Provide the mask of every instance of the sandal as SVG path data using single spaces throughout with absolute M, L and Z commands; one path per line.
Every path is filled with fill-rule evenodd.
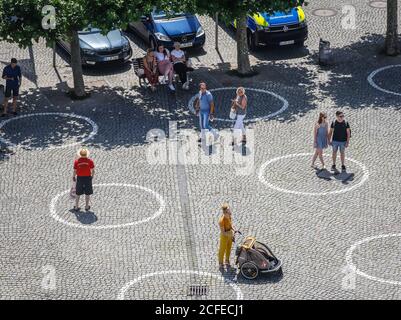
M 89 212 L 87 211 L 89 211 L 91 207 L 89 206 L 87 207 L 85 207 L 85 211 Z
M 81 208 L 75 206 L 74 205 L 73 210 L 77 212 L 80 211 Z

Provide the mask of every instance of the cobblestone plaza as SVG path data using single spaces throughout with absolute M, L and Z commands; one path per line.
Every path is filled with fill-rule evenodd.
M 262 48 L 251 54 L 251 61 L 258 71 L 256 77 L 240 79 L 227 72 L 236 66 L 236 47 L 233 30 L 221 24 L 219 28 L 219 51 L 215 49 L 215 28 L 213 18 L 199 16 L 206 33 L 207 40 L 204 50 L 190 51 L 195 67 L 189 92 L 179 89 L 172 95 L 166 86 L 159 86 L 155 93 L 140 87 L 131 65 L 84 69 L 84 79 L 92 97 L 82 101 L 72 101 L 63 92 L 71 84 L 72 74 L 66 53 L 58 49 L 56 69 L 52 65 L 52 50 L 41 42 L 27 49 L 0 41 L 0 64 L 3 68 L 12 56 L 17 58 L 23 72 L 19 115 L 0 120 L 0 145 L 13 150 L 13 154 L 0 153 L 0 270 L 0 299 L 192 299 L 188 292 L 191 285 L 204 285 L 208 287 L 206 299 L 401 299 L 401 203 L 400 164 L 401 146 L 399 130 L 401 121 L 401 57 L 387 57 L 380 52 L 386 29 L 386 10 L 380 1 L 348 0 L 330 1 L 310 1 L 305 8 L 309 29 L 309 37 L 304 47 Z M 185 164 L 178 161 L 152 162 L 147 135 L 151 129 L 161 129 L 167 134 L 175 124 L 179 131 L 198 130 L 198 121 L 191 109 L 198 82 L 204 80 L 216 98 L 217 118 L 212 124 L 222 132 L 232 126 L 227 109 L 238 85 L 246 87 L 249 103 L 246 126 L 252 131 L 253 138 L 244 150 L 234 150 L 233 161 L 225 163 L 218 153 L 213 162 L 197 145 L 197 161 Z M 222 274 L 218 271 L 217 254 L 219 236 L 218 219 L 222 202 L 231 204 L 235 225 L 247 235 L 253 235 L 270 246 L 283 263 L 283 274 L 279 276 L 262 276 L 250 282 L 232 272 Z M 347 153 L 347 177 L 320 176 L 309 166 L 313 151 L 312 129 L 320 111 L 327 112 L 331 121 L 338 109 L 343 111 L 352 128 L 352 138 Z M 72 165 L 77 149 L 87 145 L 96 164 L 92 213 L 73 213 L 69 192 L 71 187 Z M 323 68 L 318 65 L 319 38 L 331 41 L 336 64 Z M 147 46 L 132 33 L 127 32 L 135 57 L 142 57 Z M 355 28 L 344 28 L 344 5 L 352 5 L 356 11 Z M 171 145 L 162 140 L 161 145 L 171 154 Z M 330 152 L 328 148 L 325 154 L 326 162 L 331 165 Z M 179 149 L 183 142 L 179 138 L 176 143 Z

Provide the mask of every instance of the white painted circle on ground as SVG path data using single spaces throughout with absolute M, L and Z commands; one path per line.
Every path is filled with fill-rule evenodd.
M 282 113 L 287 109 L 288 109 L 289 103 L 286 99 L 279 95 L 273 92 L 264 89 L 244 88 L 247 92 L 251 91 L 268 94 L 280 100 L 283 104 L 281 108 L 277 111 L 269 114 L 265 116 L 253 118 L 245 118 L 244 123 L 256 122 L 269 119 L 278 115 Z M 197 94 L 190 99 L 188 106 L 189 110 L 194 114 L 196 113 L 193 105 L 195 100 L 199 95 Z M 226 90 L 233 90 L 235 93 L 236 87 L 222 87 L 224 88 L 209 89 L 210 92 L 216 92 Z M 236 121 L 226 118 L 217 118 L 216 116 L 215 121 L 229 122 L 233 123 Z M 229 114 L 229 109 L 228 112 Z
M 83 138 L 79 141 L 73 143 L 57 146 L 52 146 L 47 149 L 57 149 L 66 148 L 82 144 L 93 138 L 98 132 L 98 125 L 94 121 L 87 117 L 74 114 L 54 112 L 47 112 L 45 113 L 37 113 L 22 115 L 5 120 L 0 122 L 0 129 L 2 129 L 5 125 L 9 123 L 17 120 L 31 117 L 44 116 L 58 116 L 62 117 L 78 119 L 83 120 L 90 124 L 92 126 L 92 130 L 88 136 Z M 19 146 L 4 138 L 0 137 L 0 141 L 9 146 L 15 148 Z M 27 148 L 30 149 L 36 149 L 41 150 L 41 148 Z
M 280 192 L 299 195 L 314 196 L 323 196 L 333 194 L 339 194 L 348 192 L 361 186 L 369 179 L 369 172 L 365 165 L 355 160 L 348 158 L 345 159 L 357 165 L 362 169 L 363 173 L 361 180 L 356 184 L 350 187 L 345 188 L 340 190 L 336 190 L 327 192 L 305 192 L 292 190 L 283 188 L 276 186 L 265 179 L 264 174 L 267 167 L 271 164 L 280 160 L 285 159 L 300 157 L 304 157 L 308 156 L 311 157 L 314 155 L 311 153 L 300 153 L 298 154 L 292 154 L 284 156 L 277 157 L 267 161 L 261 167 L 258 174 L 258 177 L 261 183 L 265 184 L 268 187 L 272 189 Z
M 353 262 L 353 254 L 355 250 L 363 244 L 379 239 L 382 239 L 394 237 L 401 237 L 401 233 L 397 233 L 399 234 L 387 234 L 369 237 L 359 241 L 354 244 L 347 250 L 346 255 L 346 261 L 347 265 L 350 269 L 350 271 L 354 272 L 354 273 L 370 280 L 375 281 L 382 283 L 394 285 L 401 285 L 401 281 L 395 281 L 373 276 L 366 273 L 358 269 Z
M 375 83 L 374 78 L 377 74 L 388 69 L 396 68 L 400 68 L 401 67 L 401 63 L 400 65 L 391 65 L 383 67 L 373 71 L 368 77 L 367 79 L 370 85 L 376 89 L 382 92 L 399 96 L 401 96 L 401 93 L 400 93 L 385 89 L 381 87 Z
M 120 187 L 133 188 L 141 190 L 150 193 L 160 204 L 159 209 L 152 215 L 148 217 L 141 220 L 131 222 L 122 224 L 110 225 L 105 225 L 93 226 L 74 223 L 67 221 L 63 219 L 57 214 L 56 207 L 57 203 L 62 196 L 69 194 L 70 190 L 63 191 L 54 197 L 51 201 L 50 206 L 50 213 L 52 218 L 61 223 L 71 227 L 86 229 L 113 229 L 134 226 L 149 222 L 149 221 L 153 220 L 161 215 L 165 209 L 166 205 L 164 200 L 162 196 L 158 193 L 148 188 L 138 185 L 129 184 L 111 183 L 107 183 L 103 184 L 94 184 L 93 187 Z
M 149 278 L 161 275 L 176 274 L 192 275 L 205 276 L 211 277 L 226 283 L 233 289 L 236 294 L 236 300 L 243 300 L 243 294 L 241 290 L 238 285 L 226 279 L 220 275 L 200 271 L 188 270 L 167 270 L 169 271 L 164 271 L 151 273 L 141 276 L 129 282 L 123 286 L 118 295 L 117 300 L 124 300 L 126 292 L 133 286 L 138 283 L 148 278 Z

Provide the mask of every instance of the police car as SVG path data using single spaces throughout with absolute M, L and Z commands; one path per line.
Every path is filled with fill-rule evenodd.
M 248 15 L 247 23 L 248 35 L 248 44 L 250 49 L 253 50 L 257 48 L 260 44 L 269 45 L 277 45 L 282 46 L 295 44 L 301 46 L 303 46 L 308 36 L 308 30 L 304 11 L 300 5 L 287 12 L 275 12 L 272 14 L 266 13 L 257 13 L 252 15 Z M 236 22 L 234 22 L 232 26 L 236 27 Z

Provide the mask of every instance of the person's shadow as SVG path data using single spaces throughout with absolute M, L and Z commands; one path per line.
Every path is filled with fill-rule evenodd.
M 73 209 L 72 209 L 69 211 L 75 214 L 77 220 L 82 224 L 86 225 L 90 225 L 93 224 L 98 221 L 98 219 L 96 215 L 93 211 L 85 211 L 87 212 L 80 211 L 76 211 Z
M 335 171 L 331 172 L 326 169 L 314 169 L 316 170 L 316 174 L 318 178 L 328 181 L 332 181 L 335 180 L 339 181 L 343 184 L 347 185 L 350 182 L 354 180 L 355 173 L 349 173 L 345 170 L 342 170 L 341 172 L 336 169 Z

